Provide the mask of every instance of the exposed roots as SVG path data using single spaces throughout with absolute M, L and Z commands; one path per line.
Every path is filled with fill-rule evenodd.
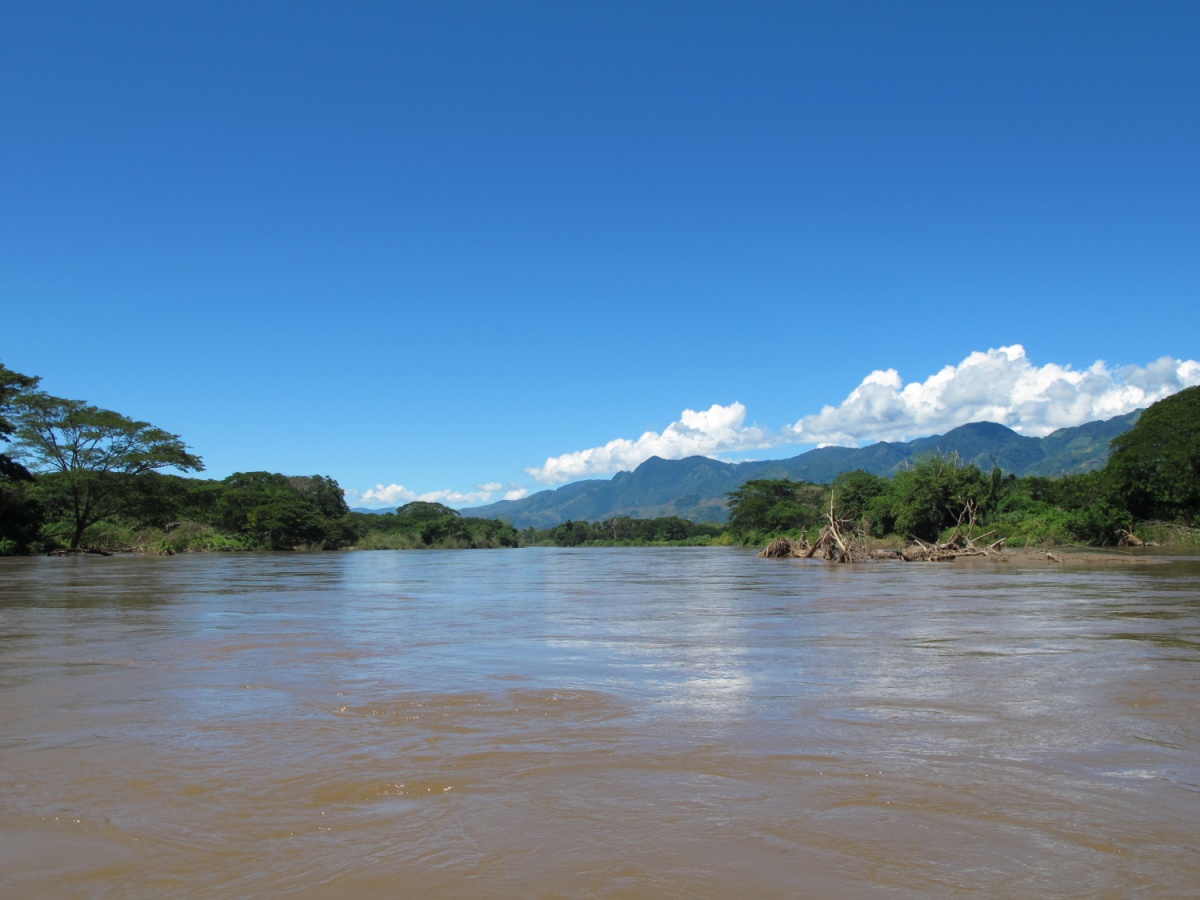
M 874 557 L 867 545 L 865 538 L 854 522 L 838 518 L 832 496 L 829 509 L 826 514 L 826 523 L 816 541 L 810 545 L 805 537 L 795 541 L 787 538 L 777 538 L 757 555 L 761 558 L 817 558 L 843 563 L 860 561 Z
M 1002 538 L 987 544 L 982 542 L 995 534 L 993 530 L 978 536 L 974 534 L 979 509 L 973 501 L 968 501 L 959 517 L 954 532 L 947 541 L 939 543 L 929 543 L 913 537 L 910 542 L 901 552 L 901 558 L 907 561 L 928 561 L 935 562 L 948 561 L 963 557 L 995 557 L 1003 554 L 1006 539 Z
M 998 557 L 1004 554 L 1005 538 L 984 543 L 994 532 L 974 535 L 979 508 L 969 501 L 960 515 L 954 532 L 946 542 L 930 543 L 915 537 L 901 550 L 872 549 L 866 537 L 852 520 L 838 519 L 832 497 L 825 524 L 815 543 L 810 545 L 806 540 L 774 539 L 758 556 L 764 558 L 821 558 L 832 562 L 847 563 L 869 560 L 889 560 L 942 562 L 964 557 Z

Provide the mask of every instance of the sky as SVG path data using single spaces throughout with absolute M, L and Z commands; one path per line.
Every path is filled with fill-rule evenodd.
M 40 378 L 47 393 L 86 401 L 179 434 L 205 461 L 208 478 L 259 470 L 335 477 L 353 506 L 392 507 L 419 497 L 466 507 L 630 469 L 650 456 L 778 459 L 821 445 L 912 439 L 972 421 L 998 421 L 1032 436 L 1141 407 L 1200 380 L 1200 5 L 1193 2 L 806 2 L 598 0 L 571 2 L 75 2 L 0 0 L 0 363 Z

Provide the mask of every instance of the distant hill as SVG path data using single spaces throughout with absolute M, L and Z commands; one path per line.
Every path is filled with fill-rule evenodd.
M 606 480 L 587 480 L 536 493 L 521 500 L 499 502 L 461 510 L 463 516 L 505 519 L 517 527 L 548 528 L 567 520 L 596 521 L 618 516 L 649 518 L 674 515 L 696 521 L 726 521 L 726 494 L 749 480 L 786 478 L 828 485 L 841 473 L 858 469 L 888 477 L 908 462 L 931 452 L 958 453 L 962 462 L 990 471 L 995 466 L 1018 475 L 1058 476 L 1102 468 L 1107 460 L 1109 441 L 1130 428 L 1142 411 L 1056 431 L 1044 438 L 1025 437 L 1000 424 L 985 422 L 968 424 L 938 435 L 901 443 L 880 442 L 863 448 L 823 447 L 787 459 L 729 463 L 698 456 L 674 461 L 651 457 L 631 472 L 621 472 Z

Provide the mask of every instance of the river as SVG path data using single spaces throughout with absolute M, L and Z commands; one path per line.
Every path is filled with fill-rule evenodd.
M 801 560 L 761 560 L 738 548 L 524 550 L 205 555 L 158 558 L 0 559 L 0 897 L 190 897 L 1171 897 L 1200 895 L 1200 557 L 1136 566 L 875 563 L 848 567 Z

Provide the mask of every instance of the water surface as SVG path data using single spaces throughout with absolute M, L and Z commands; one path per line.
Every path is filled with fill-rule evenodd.
M 726 548 L 527 550 L 0 560 L 0 896 L 11 897 L 323 897 L 468 896 L 609 897 L 1196 896 L 1200 878 L 1200 565 L 1195 558 L 1139 567 L 902 565 L 769 560 Z

